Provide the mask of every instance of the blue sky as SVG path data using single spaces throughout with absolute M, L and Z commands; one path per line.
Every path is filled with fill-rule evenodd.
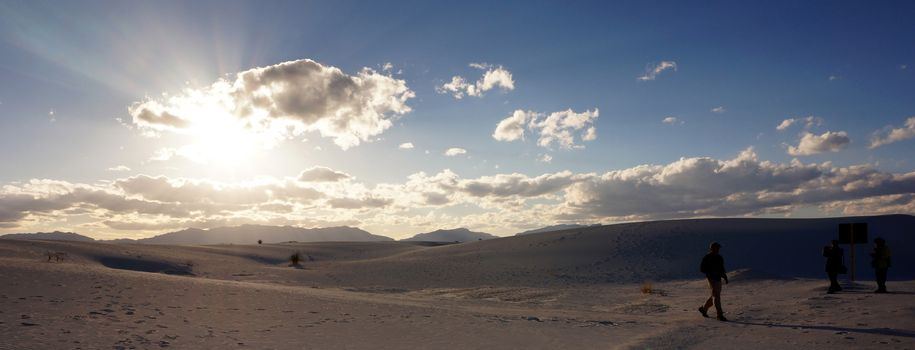
M 313 226 L 347 224 L 398 237 L 434 228 L 464 226 L 501 234 L 559 222 L 591 223 L 707 216 L 813 216 L 913 212 L 915 124 L 915 52 L 914 4 L 903 2 L 575 2 L 227 2 L 6 2 L 0 6 L 0 157 L 5 169 L 0 175 L 0 232 L 63 228 L 100 237 L 139 237 L 183 227 L 249 223 Z M 185 97 L 185 105 L 202 95 L 251 102 L 256 90 L 216 94 L 216 81 L 230 82 L 256 69 L 266 88 L 289 84 L 272 103 L 293 101 L 295 106 L 251 116 L 237 110 L 215 111 L 171 103 L 162 94 Z M 305 67 L 349 81 L 373 80 L 345 99 L 279 67 Z M 249 134 L 217 123 L 251 119 L 280 128 Z M 497 125 L 519 111 L 527 116 L 511 136 L 496 137 Z M 466 84 L 460 100 L 445 88 L 456 76 Z M 546 137 L 561 137 L 564 129 L 571 143 L 538 145 Z M 493 84 L 474 97 L 465 88 L 480 88 L 490 72 Z M 344 174 L 305 182 L 302 174 Z M 356 115 L 350 107 L 371 105 L 372 113 Z M 181 126 L 163 124 L 165 115 L 175 115 Z M 569 117 L 587 118 L 556 129 Z M 310 197 L 277 194 L 285 191 L 310 193 Z M 462 148 L 464 154 L 445 156 L 449 148 Z M 143 110 L 152 111 L 155 120 L 138 117 Z M 360 126 L 354 119 L 389 125 Z M 243 201 L 237 191 L 256 195 Z M 303 129 L 286 133 L 280 125 Z

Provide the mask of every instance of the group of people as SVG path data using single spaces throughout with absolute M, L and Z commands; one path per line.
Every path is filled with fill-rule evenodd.
M 700 265 L 700 271 L 705 274 L 711 294 L 704 304 L 697 309 L 705 317 L 709 317 L 708 313 L 713 305 L 717 313 L 717 320 L 726 321 L 720 301 L 723 279 L 724 285 L 729 283 L 725 269 L 723 257 L 719 253 L 722 245 L 717 242 L 712 242 L 709 247 L 709 251 L 703 258 Z M 826 292 L 831 294 L 843 290 L 838 282 L 838 275 L 847 273 L 847 268 L 844 263 L 844 252 L 839 246 L 839 241 L 833 240 L 830 246 L 824 247 L 823 254 L 826 259 L 826 271 L 831 282 Z M 886 282 L 888 269 L 891 265 L 891 252 L 884 239 L 877 237 L 874 241 L 874 248 L 870 255 L 872 259 L 871 264 L 875 271 L 877 287 L 874 293 L 887 293 Z
M 838 282 L 838 275 L 847 273 L 847 268 L 844 262 L 844 251 L 839 246 L 839 241 L 832 239 L 831 246 L 824 247 L 823 256 L 826 257 L 826 264 L 825 271 L 828 275 L 830 280 L 830 285 L 826 292 L 830 294 L 843 290 Z M 887 273 L 889 267 L 891 267 L 891 253 L 889 248 L 883 238 L 876 238 L 874 241 L 874 248 L 870 254 L 871 258 L 871 265 L 875 272 L 875 278 L 878 288 L 873 292 L 878 293 L 887 293 L 886 285 Z

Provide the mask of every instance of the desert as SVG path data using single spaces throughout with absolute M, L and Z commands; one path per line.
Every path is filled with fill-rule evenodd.
M 0 268 L 4 282 L 0 291 L 0 348 L 8 349 L 283 348 L 429 348 L 452 349 L 485 348 L 616 348 L 623 349 L 704 348 L 911 349 L 915 343 L 915 275 L 911 216 L 893 216 L 823 219 L 719 219 L 662 221 L 587 227 L 461 243 L 403 241 L 180 245 L 0 239 Z M 828 295 L 819 249 L 835 230 L 836 223 L 851 220 L 866 222 L 895 248 L 888 294 L 875 294 L 866 259 L 859 257 L 856 283 L 843 276 L 844 291 Z M 710 239 L 721 241 L 731 280 L 722 296 L 728 323 L 704 318 L 695 310 L 709 294 L 697 265 Z M 66 252 L 64 261 L 48 261 L 46 252 Z M 299 252 L 303 258 L 298 265 L 290 265 L 289 254 Z M 858 247 L 860 257 L 870 247 Z

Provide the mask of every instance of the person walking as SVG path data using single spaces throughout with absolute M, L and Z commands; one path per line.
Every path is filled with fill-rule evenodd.
M 873 240 L 875 245 L 871 254 L 872 260 L 871 264 L 875 271 L 876 280 L 878 287 L 875 293 L 887 293 L 886 285 L 885 285 L 887 278 L 887 271 L 890 266 L 891 268 L 891 253 L 889 248 L 883 238 L 879 237 Z
M 823 256 L 826 257 L 826 264 L 825 268 L 830 280 L 830 285 L 827 291 L 828 294 L 832 294 L 842 290 L 842 289 L 838 282 L 838 274 L 845 273 L 847 268 L 844 264 L 844 253 L 843 249 L 839 247 L 839 240 L 831 240 L 831 246 L 824 247 L 823 252 Z
M 699 307 L 698 311 L 702 314 L 703 317 L 708 317 L 708 311 L 714 304 L 717 314 L 717 320 L 722 321 L 726 321 L 721 303 L 722 278 L 727 285 L 728 281 L 724 265 L 724 259 L 719 253 L 721 246 L 717 241 L 710 244 L 709 251 L 703 258 L 700 265 L 700 271 L 706 275 L 711 294 L 704 305 Z

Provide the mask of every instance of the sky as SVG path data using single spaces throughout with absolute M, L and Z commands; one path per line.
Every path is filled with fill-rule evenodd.
M 699 217 L 807 217 L 915 213 L 915 23 L 915 4 L 903 1 L 713 1 L 694 3 L 675 1 L 386 1 L 110 1 L 0 1 L 0 233 L 66 230 L 100 239 L 145 237 L 186 228 L 254 224 L 317 227 L 347 225 L 399 239 L 436 229 L 461 227 L 501 235 L 562 223 L 588 224 Z

